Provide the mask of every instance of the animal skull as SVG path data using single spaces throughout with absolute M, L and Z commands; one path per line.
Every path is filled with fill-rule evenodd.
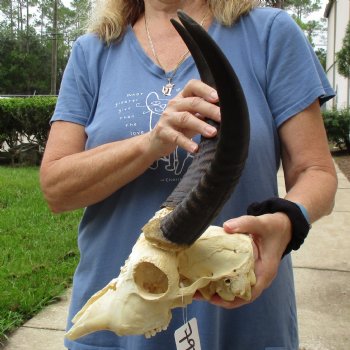
M 111 281 L 108 285 L 91 297 L 85 305 L 73 319 L 74 325 L 65 336 L 73 340 L 87 334 L 100 330 L 110 330 L 121 336 L 128 335 L 143 334 L 147 337 L 152 336 L 168 327 L 172 316 L 171 309 L 178 307 L 183 307 L 191 303 L 196 290 L 200 291 L 204 298 L 209 299 L 216 293 L 223 299 L 232 301 L 236 296 L 246 300 L 251 299 L 251 288 L 255 283 L 253 248 L 250 237 L 243 234 L 226 234 L 222 228 L 215 226 L 210 226 L 198 240 L 191 246 L 180 251 L 174 251 L 164 250 L 153 245 L 141 234 L 125 264 L 121 269 L 119 277 Z M 164 215 L 165 208 L 156 214 Z

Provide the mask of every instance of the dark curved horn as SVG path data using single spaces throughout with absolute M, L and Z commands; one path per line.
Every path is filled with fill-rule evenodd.
M 221 124 L 216 137 L 209 139 L 202 137 L 199 146 L 199 150 L 196 154 L 191 165 L 183 178 L 162 206 L 174 209 L 169 214 L 160 220 L 161 235 L 167 240 L 178 245 L 190 245 L 202 234 L 219 212 L 233 191 L 243 170 L 248 153 L 250 131 L 248 110 L 244 94 L 239 81 L 232 67 L 222 51 L 202 27 L 182 11 L 177 12 L 183 27 L 177 22 L 171 21 L 188 47 L 195 61 L 202 80 L 206 83 L 216 88 L 219 96 L 221 115 Z
M 172 18 L 170 21 L 180 35 L 184 42 L 191 53 L 192 57 L 194 60 L 202 81 L 211 86 L 216 88 L 216 84 L 212 74 L 209 66 L 198 45 L 194 40 L 189 34 L 184 26 L 182 26 L 179 22 Z M 182 12 L 178 11 L 179 19 L 183 15 L 187 17 L 189 21 L 191 21 L 197 25 L 199 25 Z

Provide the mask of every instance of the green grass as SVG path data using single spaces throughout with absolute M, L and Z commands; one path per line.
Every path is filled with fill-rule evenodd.
M 43 198 L 39 185 L 39 171 L 37 167 L 18 168 L 0 167 L 0 345 L 9 333 L 29 319 L 45 306 L 57 300 L 62 293 L 71 283 L 73 273 L 78 261 L 78 251 L 76 241 L 76 233 L 81 211 L 74 212 L 57 215 L 50 212 Z

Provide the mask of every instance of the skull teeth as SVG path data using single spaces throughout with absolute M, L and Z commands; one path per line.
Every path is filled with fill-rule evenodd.
M 145 337 L 148 339 L 154 336 L 158 333 L 167 329 L 168 328 L 167 324 L 166 326 L 156 328 L 151 331 L 145 333 Z

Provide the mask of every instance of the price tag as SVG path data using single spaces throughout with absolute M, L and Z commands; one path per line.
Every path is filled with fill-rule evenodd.
M 200 341 L 197 322 L 196 318 L 192 318 L 192 319 L 183 325 L 183 326 L 176 330 L 174 336 L 175 336 L 176 348 L 178 350 L 201 350 Z

